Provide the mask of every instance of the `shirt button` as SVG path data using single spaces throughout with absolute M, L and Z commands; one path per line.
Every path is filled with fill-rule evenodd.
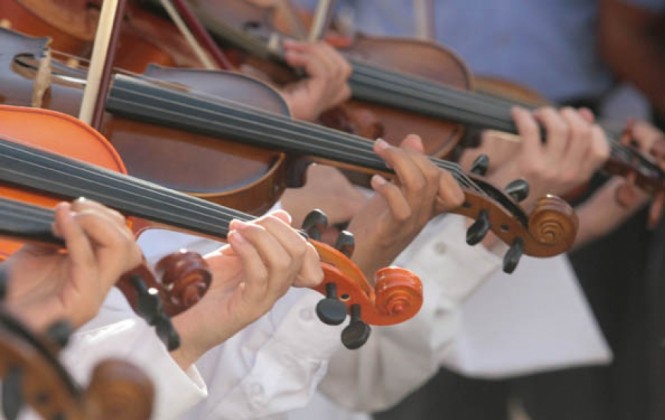
M 447 250 L 447 247 L 445 243 L 441 242 L 437 242 L 434 247 L 435 252 L 439 254 L 445 254 Z
M 306 308 L 304 308 L 300 310 L 300 313 L 299 313 L 302 320 L 308 321 L 312 320 L 313 316 L 313 312 L 312 309 Z

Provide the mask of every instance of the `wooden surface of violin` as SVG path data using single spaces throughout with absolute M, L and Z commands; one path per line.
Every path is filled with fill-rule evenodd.
M 441 119 L 435 119 L 417 112 L 400 109 L 376 102 L 365 101 L 358 95 L 363 78 L 376 78 L 371 69 L 362 63 L 370 63 L 463 90 L 471 89 L 471 76 L 464 63 L 451 51 L 435 44 L 407 39 L 385 39 L 360 35 L 341 50 L 353 63 L 354 73 L 350 79 L 355 99 L 345 103 L 334 117 L 324 115 L 324 121 L 334 123 L 333 128 L 356 127 L 355 134 L 363 134 L 363 130 L 373 139 L 379 136 L 394 144 L 398 144 L 405 136 L 414 132 L 415 128 L 423 140 L 427 154 L 444 158 L 450 154 L 462 135 L 462 125 Z M 243 61 L 268 73 L 278 83 L 285 83 L 294 79 L 293 73 L 285 72 L 283 67 L 269 64 L 276 58 L 282 61 L 277 50 L 270 51 L 266 47 L 270 38 L 278 35 L 273 28 L 274 8 L 260 7 L 243 0 L 213 0 L 191 2 L 194 11 L 223 45 L 249 52 L 249 54 L 235 54 L 236 62 Z M 366 129 L 369 120 L 367 114 L 379 122 L 376 129 Z
M 249 215 L 103 168 L 66 157 L 68 148 L 79 148 L 78 144 L 92 141 L 99 142 L 98 153 L 108 153 L 106 161 L 115 161 L 117 157 L 111 146 L 100 134 L 75 119 L 64 114 L 46 110 L 2 105 L 0 109 L 0 118 L 3 122 L 0 132 L 0 184 L 8 186 L 0 191 L 5 196 L 28 201 L 25 191 L 38 191 L 40 195 L 69 198 L 85 196 L 129 215 L 146 219 L 160 224 L 199 233 L 219 240 L 226 237 L 231 219 L 252 220 Z M 382 325 L 399 323 L 415 315 L 422 304 L 422 287 L 418 278 L 408 270 L 392 267 L 379 270 L 375 287 L 369 284 L 358 267 L 339 251 L 322 243 L 312 241 L 320 256 L 325 279 L 319 290 L 325 291 L 326 297 L 317 312 L 324 322 L 337 324 L 343 322 L 348 312 L 352 315 L 344 343 L 353 348 L 363 344 L 369 334 L 369 328 L 364 320 Z M 22 128 L 27 123 L 40 128 L 29 132 L 29 138 Z M 68 141 L 53 142 L 54 133 L 61 135 Z M 333 294 L 328 285 L 333 285 L 336 290 Z
M 280 97 L 257 82 L 235 74 L 186 70 L 171 70 L 152 68 L 148 76 L 174 82 L 181 88 L 177 89 L 162 84 L 130 77 L 116 76 L 107 103 L 108 116 L 103 129 L 125 160 L 130 173 L 182 191 L 195 192 L 207 198 L 216 198 L 233 207 L 247 209 L 254 199 L 262 200 L 259 212 L 276 200 L 285 185 L 296 186 L 301 182 L 305 162 L 295 158 L 308 157 L 321 162 L 372 173 L 380 172 L 390 174 L 391 170 L 374 153 L 370 142 L 352 135 L 306 123 L 293 121 L 286 117 L 242 105 L 248 98 L 272 112 L 285 107 Z M 506 257 L 505 270 L 513 270 L 522 253 L 538 256 L 555 255 L 568 249 L 573 242 L 578 222 L 569 206 L 560 200 L 551 197 L 545 198 L 531 215 L 527 215 L 513 199 L 479 178 L 467 175 L 453 163 L 435 159 L 435 164 L 453 173 L 467 195 L 467 202 L 454 212 L 479 220 L 470 230 L 468 243 L 477 243 L 490 229 L 513 249 Z M 21 39 L 13 44 L 9 41 L 6 63 L 1 63 L 9 72 L 0 73 L 15 88 L 24 90 L 5 94 L 6 103 L 30 104 L 27 90 L 32 88 L 31 65 L 20 57 L 41 56 L 44 41 L 22 37 L 9 31 L 0 31 L 0 37 Z M 44 106 L 71 112 L 73 98 L 77 93 L 74 78 L 70 77 L 52 77 L 49 94 L 44 99 Z M 237 95 L 228 80 L 239 80 L 256 88 L 253 95 Z M 258 155 L 266 164 L 259 175 L 248 179 L 245 174 L 254 168 L 248 163 Z M 247 187 L 260 193 L 247 197 Z M 17 62 L 28 65 L 15 72 Z M 542 231 L 544 220 L 548 220 L 547 229 Z M 217 153 L 230 155 L 226 160 Z M 238 188 L 228 189 L 229 182 Z M 522 187 L 518 199 L 526 191 Z M 269 100 L 273 101 L 272 106 L 266 106 Z M 259 95 L 258 85 L 264 93 Z
M 108 359 L 98 363 L 94 370 L 88 388 L 82 388 L 77 385 L 57 359 L 58 353 L 66 343 L 71 332 L 67 324 L 57 322 L 51 326 L 46 334 L 38 335 L 33 333 L 17 319 L 0 307 L 0 375 L 3 385 L 2 411 L 4 418 L 15 419 L 24 406 L 28 406 L 43 418 L 80 420 L 93 419 L 109 420 L 121 418 L 131 420 L 145 420 L 150 418 L 154 399 L 154 388 L 148 377 L 135 365 L 121 360 Z
M 33 36 L 48 37 L 52 39 L 52 47 L 61 52 L 80 57 L 88 57 L 91 51 L 102 0 L 6 0 L 0 3 L 0 20 L 13 29 Z M 168 19 L 149 12 L 138 6 L 136 1 L 129 1 L 125 15 L 114 65 L 120 68 L 140 73 L 151 63 L 169 66 L 200 67 L 201 63 L 175 27 Z

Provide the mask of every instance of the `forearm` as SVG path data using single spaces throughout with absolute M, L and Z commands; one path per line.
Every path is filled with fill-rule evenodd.
M 634 84 L 649 98 L 651 102 L 661 114 L 665 116 L 665 84 L 663 80 L 665 73 L 665 31 L 663 31 L 663 16 L 658 14 L 625 4 L 618 0 L 604 0 L 602 4 L 599 19 L 599 29 L 600 49 L 603 57 L 617 74 L 622 78 Z
M 608 234 L 622 224 L 646 204 L 646 200 L 641 201 L 634 206 L 624 207 L 619 204 L 616 199 L 617 189 L 624 180 L 616 178 L 609 181 L 589 199 L 581 205 L 576 208 L 579 219 L 579 229 L 573 249 L 581 248 L 587 244 Z

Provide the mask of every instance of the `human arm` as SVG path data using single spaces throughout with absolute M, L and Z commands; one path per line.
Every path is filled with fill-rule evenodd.
M 268 311 L 274 303 L 292 286 L 314 286 L 322 280 L 322 272 L 317 254 L 313 247 L 288 225 L 290 219 L 285 212 L 276 212 L 249 223 L 234 221 L 231 225 L 231 231 L 228 236 L 229 245 L 205 257 L 214 276 L 211 285 L 204 297 L 193 307 L 173 318 L 174 325 L 182 337 L 182 346 L 171 355 L 184 369 L 192 364 L 207 351 L 217 346 Z
M 639 88 L 648 98 L 661 115 L 665 115 L 665 85 L 662 80 L 665 70 L 665 3 L 659 0 L 654 1 L 642 0 L 603 0 L 600 4 L 598 29 L 600 51 L 603 57 L 620 78 L 627 80 Z

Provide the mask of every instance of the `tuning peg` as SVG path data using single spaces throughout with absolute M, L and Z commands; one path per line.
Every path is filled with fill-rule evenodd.
M 4 300 L 6 296 L 8 280 L 8 271 L 5 265 L 1 266 L 0 267 L 0 301 L 4 301 Z
M 489 220 L 488 212 L 485 210 L 481 210 L 475 222 L 468 228 L 466 238 L 466 242 L 470 245 L 474 245 L 482 241 L 485 236 L 488 232 L 491 226 Z
M 344 303 L 337 298 L 337 288 L 335 283 L 326 283 L 326 297 L 318 302 L 316 309 L 317 315 L 322 322 L 328 325 L 340 325 L 346 318 L 346 307 Z
M 48 338 L 55 343 L 61 348 L 64 348 L 67 344 L 70 337 L 73 332 L 73 329 L 70 323 L 64 320 L 60 320 L 55 322 L 48 327 L 45 333 Z
M 15 365 L 9 368 L 2 381 L 2 411 L 5 418 L 9 420 L 13 420 L 18 418 L 18 415 L 24 403 L 23 396 L 23 373 L 21 369 Z
M 352 350 L 357 349 L 366 343 L 372 330 L 368 324 L 361 320 L 360 315 L 360 305 L 354 303 L 351 307 L 351 320 L 348 326 L 343 330 L 341 338 L 345 347 Z
M 503 264 L 503 271 L 507 273 L 512 273 L 515 269 L 520 259 L 523 254 L 523 240 L 520 238 L 516 238 L 512 245 L 504 257 Z
M 178 333 L 175 329 L 169 317 L 162 313 L 158 315 L 154 321 L 154 324 L 156 332 L 161 341 L 164 343 L 169 351 L 173 351 L 180 347 L 180 337 Z
M 131 283 L 134 287 L 137 293 L 137 314 L 146 321 L 149 325 L 153 325 L 156 319 L 162 311 L 161 301 L 160 300 L 156 290 L 152 289 L 148 289 L 140 274 L 132 274 L 130 278 Z
M 529 185 L 527 181 L 523 179 L 516 179 L 508 184 L 505 189 L 505 192 L 515 200 L 515 201 L 520 202 L 524 200 L 528 196 L 529 192 Z
M 470 172 L 477 175 L 484 176 L 488 170 L 489 164 L 489 157 L 485 154 L 481 154 L 476 158 L 472 164 Z
M 318 209 L 315 209 L 308 214 L 303 221 L 302 228 L 312 239 L 316 240 L 320 240 L 322 232 L 327 228 L 328 222 L 327 217 L 324 212 Z
M 355 248 L 355 239 L 352 233 L 345 230 L 341 231 L 337 238 L 335 245 L 335 248 L 341 252 L 345 255 L 350 258 L 352 255 Z

